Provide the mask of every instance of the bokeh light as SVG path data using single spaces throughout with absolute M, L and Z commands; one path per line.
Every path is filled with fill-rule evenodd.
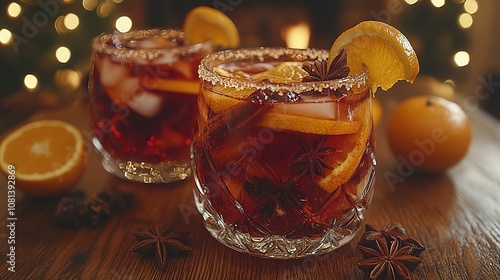
M 98 4 L 98 0 L 84 0 L 82 1 L 82 5 L 86 10 L 90 11 L 96 8 Z
M 18 3 L 14 2 L 10 3 L 7 8 L 7 13 L 9 17 L 13 18 L 17 18 L 21 13 L 22 10 L 20 5 Z
M 104 3 L 99 4 L 97 8 L 97 15 L 102 18 L 104 18 L 108 16 L 112 12 L 112 8 L 111 5 L 108 4 L 104 2 Z
M 24 85 L 25 85 L 27 89 L 32 90 L 36 89 L 38 85 L 38 81 L 37 77 L 32 74 L 27 74 L 24 79 Z
M 437 8 L 443 7 L 445 4 L 445 0 L 431 0 L 431 3 Z
M 418 2 L 418 0 L 405 0 L 406 3 L 410 5 L 412 5 Z
M 124 33 L 129 31 L 132 27 L 132 21 L 129 17 L 125 16 L 122 16 L 116 20 L 116 24 L 115 25 L 117 30 L 120 32 Z
M 463 67 L 469 64 L 470 60 L 470 55 L 465 51 L 458 51 L 454 56 L 454 60 L 455 64 L 459 67 Z
M 68 13 L 64 18 L 64 26 L 69 30 L 74 30 L 79 24 L 79 20 L 78 16 L 72 13 Z
M 467 13 L 464 13 L 459 16 L 458 21 L 460 27 L 466 29 L 471 27 L 473 23 L 473 19 L 471 15 Z
M 62 70 L 57 70 L 55 76 L 55 81 L 58 86 L 62 88 L 65 88 L 71 90 L 77 89 L 80 86 L 81 82 L 81 76 L 79 72 L 75 70 L 69 69 L 64 69 Z
M 61 63 L 65 63 L 68 62 L 71 57 L 71 51 L 66 47 L 59 47 L 56 51 L 55 55 L 56 55 L 57 60 Z
M 11 43 L 12 41 L 12 33 L 7 29 L 1 29 L 0 32 L 0 42 L 2 45 L 6 45 Z
M 478 9 L 478 2 L 475 0 L 466 0 L 464 4 L 464 8 L 467 13 L 472 14 L 476 13 Z

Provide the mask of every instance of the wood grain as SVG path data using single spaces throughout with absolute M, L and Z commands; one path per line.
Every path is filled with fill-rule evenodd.
M 52 217 L 59 198 L 38 199 L 22 196 L 22 192 L 17 192 L 16 218 L 16 273 L 7 272 L 7 225 L 6 178 L 0 177 L 0 279 L 277 279 L 366 279 L 356 264 L 363 259 L 357 245 L 360 234 L 350 243 L 330 254 L 296 260 L 274 260 L 251 257 L 228 249 L 213 239 L 203 226 L 201 217 L 195 208 L 192 196 L 193 183 L 189 181 L 167 185 L 143 185 L 126 182 L 109 175 L 103 170 L 95 153 L 89 149 L 89 163 L 84 175 L 75 188 L 85 190 L 90 196 L 111 186 L 134 191 L 135 198 L 131 209 L 115 215 L 105 224 L 96 228 L 65 229 L 56 225 Z M 422 256 L 423 262 L 411 275 L 412 279 L 500 279 L 500 123 L 479 110 L 469 112 L 473 125 L 474 133 L 472 145 L 466 158 L 446 173 L 433 176 L 413 173 L 391 188 L 383 174 L 397 171 L 398 162 L 390 152 L 385 139 L 385 118 L 377 128 L 377 177 L 375 194 L 366 219 L 371 225 L 382 226 L 388 222 L 399 222 L 405 226 L 409 234 L 427 247 Z M 132 232 L 147 228 L 150 223 L 170 223 L 192 232 L 191 239 L 193 250 L 187 257 L 170 257 L 164 270 L 159 269 L 153 259 L 147 259 L 131 252 L 130 248 L 137 243 Z M 56 110 L 37 113 L 31 120 L 53 118 L 65 120 L 88 132 L 88 121 L 84 99 Z M 387 94 L 382 97 L 386 113 L 398 102 Z

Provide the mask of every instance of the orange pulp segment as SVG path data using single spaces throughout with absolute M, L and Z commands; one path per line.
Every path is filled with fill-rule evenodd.
M 84 149 L 85 144 L 81 133 L 73 126 L 65 122 L 56 120 L 43 120 L 24 125 L 7 135 L 0 145 L 0 168 L 3 173 L 9 174 L 8 166 L 15 167 L 16 187 L 28 195 L 45 196 L 59 194 L 71 187 L 82 175 L 85 165 Z
M 210 41 L 216 46 L 224 48 L 234 48 L 238 46 L 240 41 L 238 30 L 230 18 L 221 12 L 213 8 L 205 6 L 199 6 L 190 11 L 185 18 L 183 25 L 183 29 L 186 38 L 190 43 L 195 44 Z
M 419 64 L 416 54 L 407 38 L 397 29 L 385 23 L 376 21 L 364 21 L 342 33 L 335 41 L 332 46 L 329 55 L 329 64 L 341 49 L 345 49 L 347 53 L 347 63 L 351 70 L 350 75 L 362 72 L 364 65 L 367 67 L 368 77 L 372 85 L 372 92 L 375 92 L 379 86 L 384 90 L 391 88 L 397 81 L 401 80 L 414 81 L 419 71 Z

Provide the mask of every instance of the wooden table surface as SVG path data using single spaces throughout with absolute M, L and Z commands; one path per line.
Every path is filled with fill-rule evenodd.
M 194 206 L 191 180 L 169 185 L 144 185 L 126 182 L 107 174 L 102 168 L 95 152 L 89 149 L 89 163 L 83 176 L 75 187 L 92 195 L 113 186 L 134 191 L 135 197 L 131 209 L 114 215 L 105 225 L 95 228 L 64 229 L 54 223 L 54 211 L 59 198 L 39 199 L 24 197 L 18 190 L 16 202 L 15 255 L 15 273 L 7 271 L 7 219 L 6 178 L 0 175 L 0 279 L 350 279 L 365 279 L 356 264 L 363 259 L 356 245 L 364 229 L 347 245 L 329 254 L 297 260 L 274 260 L 251 257 L 231 250 L 218 243 L 203 227 L 202 220 Z M 413 173 L 391 188 L 383 175 L 388 172 L 397 173 L 397 160 L 389 151 L 385 135 L 386 116 L 397 104 L 396 98 L 406 98 L 417 92 L 440 93 L 448 91 L 431 79 L 422 78 L 412 86 L 401 83 L 388 93 L 379 93 L 386 115 L 377 128 L 377 175 L 375 195 L 366 217 L 367 222 L 375 226 L 382 226 L 386 223 L 400 223 L 407 228 L 408 234 L 426 246 L 421 265 L 411 275 L 412 279 L 500 279 L 500 122 L 475 107 L 467 106 L 473 126 L 473 140 L 466 158 L 444 174 L 432 176 Z M 170 223 L 192 232 L 192 251 L 188 256 L 168 258 L 165 269 L 161 270 L 152 259 L 145 259 L 130 251 L 136 242 L 133 232 L 147 228 L 150 223 Z M 89 130 L 84 98 L 80 98 L 67 106 L 55 110 L 39 112 L 26 121 L 51 118 L 65 120 L 81 128 L 85 135 Z

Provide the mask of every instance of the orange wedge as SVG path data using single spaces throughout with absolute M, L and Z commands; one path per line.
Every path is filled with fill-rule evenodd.
M 336 158 L 331 161 L 339 162 L 338 166 L 334 166 L 334 169 L 325 177 L 318 180 L 318 185 L 326 191 L 328 192 L 332 192 L 345 183 L 352 177 L 356 170 L 365 151 L 367 143 L 372 131 L 372 126 L 370 121 L 366 121 L 362 126 L 359 133 L 345 136 L 344 143 L 352 143 L 353 147 L 349 150 L 349 145 L 347 144 L 343 146 L 343 150 L 339 153 L 335 153 Z M 369 119 L 369 113 L 368 110 L 365 114 L 367 120 Z
M 77 128 L 65 122 L 54 120 L 43 120 L 24 125 L 7 135 L 0 145 L 0 170 L 9 176 L 9 167 L 15 170 L 15 187 L 26 194 L 37 196 L 46 196 L 59 194 L 65 191 L 75 184 L 82 175 L 85 167 L 84 149 L 85 145 L 83 137 Z
M 201 6 L 190 11 L 185 18 L 183 26 L 183 30 L 185 33 L 185 37 L 189 42 L 193 44 L 211 41 L 216 46 L 223 48 L 234 48 L 238 46 L 240 40 L 238 31 L 231 19 L 221 12 L 213 8 Z
M 369 79 L 372 85 L 372 93 L 379 87 L 386 90 L 392 87 L 398 80 L 414 81 L 419 71 L 419 64 L 416 54 L 407 38 L 397 29 L 387 24 L 376 21 L 365 21 L 343 32 L 335 41 L 330 49 L 329 58 L 329 64 L 342 48 L 346 50 L 347 54 L 347 63 L 351 70 L 351 74 L 363 72 L 363 64 L 367 67 Z

